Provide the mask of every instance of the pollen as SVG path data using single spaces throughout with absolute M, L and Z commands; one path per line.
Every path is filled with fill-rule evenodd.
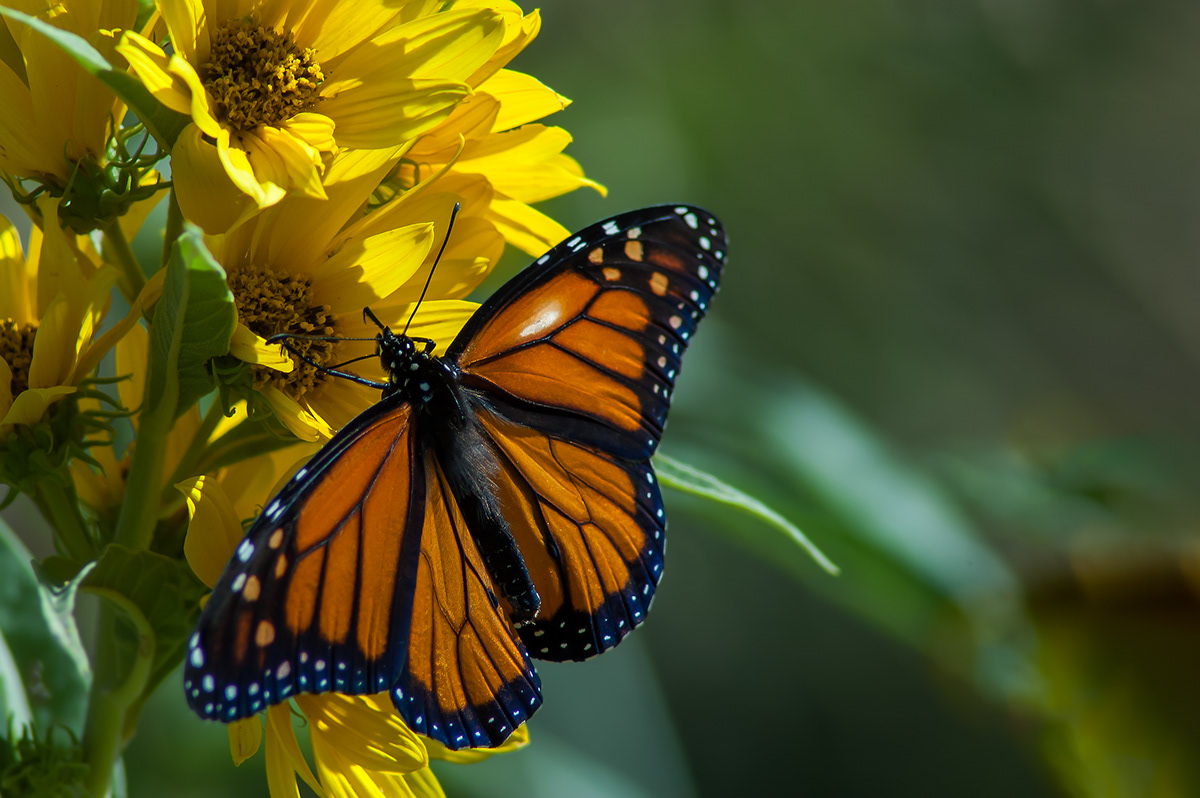
M 264 338 L 283 333 L 299 335 L 332 336 L 336 333 L 329 307 L 315 303 L 310 277 L 293 275 L 266 267 L 230 270 L 228 282 L 234 297 L 240 321 L 248 328 Z M 320 383 L 324 376 L 313 363 L 325 367 L 333 362 L 334 342 L 293 339 L 288 344 L 302 356 L 294 358 L 297 368 L 288 374 L 261 366 L 252 366 L 255 390 L 269 385 L 277 388 L 293 399 L 298 400 Z
M 29 371 L 32 359 L 34 339 L 38 327 L 34 324 L 19 324 L 10 318 L 0 321 L 0 355 L 9 366 L 12 374 L 11 391 L 14 397 L 27 390 Z
M 230 20 L 213 35 L 210 60 L 203 69 L 203 84 L 215 100 L 217 113 L 223 121 L 235 130 L 247 132 L 261 125 L 277 126 L 299 113 L 312 109 L 317 103 L 324 76 L 313 49 L 300 47 L 294 42 L 291 32 L 278 32 L 245 18 Z

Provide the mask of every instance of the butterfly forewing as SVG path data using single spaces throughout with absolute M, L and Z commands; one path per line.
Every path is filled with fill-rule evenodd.
M 202 716 L 228 721 L 244 717 L 298 692 L 376 693 L 389 689 L 404 664 L 404 646 L 412 614 L 413 580 L 425 508 L 423 470 L 411 467 L 418 448 L 410 406 L 385 400 L 360 416 L 308 463 L 254 522 L 217 584 L 190 645 L 184 676 L 190 706 Z
M 447 352 L 463 369 L 463 384 L 478 390 L 504 415 L 527 426 L 573 440 L 628 459 L 647 459 L 658 445 L 683 352 L 718 285 L 725 253 L 725 236 L 718 222 L 702 209 L 682 206 L 643 209 L 591 226 L 551 250 L 530 269 L 504 286 L 475 314 Z

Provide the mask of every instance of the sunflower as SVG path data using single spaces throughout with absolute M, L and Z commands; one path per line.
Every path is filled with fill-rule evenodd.
M 0 431 L 17 424 L 31 425 L 39 421 L 53 403 L 73 392 L 114 339 L 107 336 L 98 349 L 94 337 L 108 307 L 110 291 L 118 276 L 115 270 L 107 267 L 96 269 L 93 258 L 80 251 L 78 241 L 58 226 L 58 200 L 44 194 L 37 202 L 45 224 L 32 229 L 28 254 L 23 252 L 17 231 L 9 221 L 0 216 Z
M 65 51 L 42 34 L 21 23 L 5 20 L 8 35 L 0 36 L 15 45 L 15 52 L 0 46 L 0 109 L 0 170 L 12 177 L 38 179 L 60 193 L 72 178 L 77 163 L 84 160 L 103 163 L 112 126 L 124 116 L 123 106 L 99 81 L 85 72 Z M 59 28 L 81 36 L 106 56 L 111 56 L 115 43 L 105 31 L 134 25 L 138 4 L 113 0 L 61 0 L 55 3 L 33 2 L 5 2 L 5 5 L 29 13 Z
M 322 181 L 330 157 L 343 150 L 373 151 L 395 159 L 420 135 L 440 123 L 471 90 L 468 81 L 490 62 L 506 41 L 505 18 L 486 3 L 444 4 L 425 0 L 391 3 L 343 0 L 276 3 L 254 0 L 218 4 L 212 0 L 158 0 L 174 54 L 136 33 L 126 31 L 118 48 L 150 91 L 165 105 L 192 118 L 171 150 L 175 184 L 183 214 L 212 233 L 226 229 L 238 218 L 278 202 L 289 192 L 322 199 L 329 181 Z
M 330 378 L 323 370 L 372 351 L 370 343 L 293 340 L 296 357 L 289 356 L 279 344 L 266 344 L 266 339 L 280 333 L 372 339 L 379 330 L 363 322 L 362 309 L 370 305 L 387 324 L 403 326 L 403 311 L 417 300 L 422 286 L 416 283 L 433 251 L 435 228 L 415 192 L 388 205 L 385 212 L 359 220 L 356 215 L 381 175 L 377 171 L 353 180 L 335 180 L 326 201 L 295 197 L 252 218 L 230 233 L 208 238 L 210 250 L 225 269 L 240 317 L 229 354 L 251 365 L 254 388 L 266 398 L 284 425 L 303 441 L 324 440 L 378 398 L 378 392 L 347 380 Z M 449 340 L 475 307 L 472 303 L 442 300 L 423 303 L 409 331 L 439 340 Z M 362 153 L 343 153 L 331 162 L 332 175 L 361 168 Z M 372 378 L 382 378 L 376 358 L 357 366 L 357 372 Z M 456 197 L 445 197 L 444 212 L 448 215 Z

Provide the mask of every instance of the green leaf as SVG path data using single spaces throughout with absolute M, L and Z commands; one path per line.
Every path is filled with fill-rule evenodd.
M 20 729 L 30 725 L 33 719 L 20 671 L 4 637 L 2 630 L 0 630 L 0 719 L 4 719 L 9 724 L 8 728 Z
M 199 599 L 208 590 L 192 573 L 186 562 L 145 550 L 135 551 L 118 544 L 109 544 L 79 583 L 81 590 L 113 600 L 126 613 L 141 615 L 134 618 L 136 626 L 144 621 L 155 637 L 155 668 L 181 646 L 191 633 L 198 613 Z M 60 557 L 54 568 L 61 575 L 63 567 Z
M 169 150 L 182 130 L 191 122 L 189 118 L 164 106 L 135 78 L 126 72 L 116 69 L 90 44 L 82 37 L 10 8 L 0 7 L 0 15 L 29 26 L 54 42 L 86 71 L 101 81 L 134 112 L 165 151 Z
M 233 297 L 227 285 L 225 272 L 208 251 L 199 228 L 189 223 L 174 245 L 166 273 L 162 297 L 155 307 L 152 329 L 150 374 L 147 389 L 147 405 L 156 409 L 165 403 L 170 406 L 171 419 L 178 417 L 214 387 L 206 365 L 211 358 L 227 353 L 237 320 L 237 315 Z
M 832 575 L 840 573 L 838 567 L 816 547 L 800 529 L 778 513 L 757 499 L 723 482 L 716 477 L 659 452 L 655 457 L 655 469 L 661 484 L 675 489 L 729 506 L 756 517 L 785 534 L 795 543 L 805 550 L 825 571 Z
M 16 668 L 23 682 L 33 718 L 40 729 L 48 729 L 55 725 L 64 725 L 77 734 L 81 733 L 91 675 L 88 660 L 77 633 L 73 615 L 75 588 L 69 583 L 64 591 L 55 593 L 39 582 L 31 565 L 32 556 L 8 526 L 0 521 L 0 627 Z
M 772 393 L 761 419 L 777 456 L 850 528 L 944 594 L 966 607 L 979 596 L 1015 596 L 1018 584 L 1006 565 L 980 538 L 976 530 L 933 481 L 891 451 L 873 432 L 834 400 L 812 387 L 796 382 Z

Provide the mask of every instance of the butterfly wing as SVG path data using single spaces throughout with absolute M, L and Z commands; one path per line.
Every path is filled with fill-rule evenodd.
M 393 692 L 393 701 L 412 728 L 453 748 L 498 746 L 535 711 L 541 700 L 539 679 L 497 595 L 482 558 L 443 471 L 431 451 L 425 454 L 423 466 L 427 500 L 419 563 L 415 576 L 415 593 L 406 667 Z
M 425 514 L 423 470 L 412 467 L 420 454 L 413 415 L 409 404 L 385 399 L 355 419 L 301 469 L 251 526 L 213 590 L 190 643 L 183 677 L 190 707 L 203 717 L 228 721 L 246 717 L 297 692 L 376 693 L 390 688 L 405 662 L 402 641 L 408 638 L 413 600 L 412 574 L 416 571 Z
M 702 209 L 684 206 L 643 209 L 591 226 L 556 247 L 482 306 L 447 352 L 462 367 L 462 384 L 477 397 L 476 414 L 501 464 L 495 481 L 505 512 L 542 603 L 536 618 L 519 629 L 521 639 L 537 659 L 584 659 L 613 646 L 643 620 L 662 570 L 665 522 L 661 499 L 649 460 L 660 439 L 682 353 L 717 288 L 727 247 L 720 224 Z

